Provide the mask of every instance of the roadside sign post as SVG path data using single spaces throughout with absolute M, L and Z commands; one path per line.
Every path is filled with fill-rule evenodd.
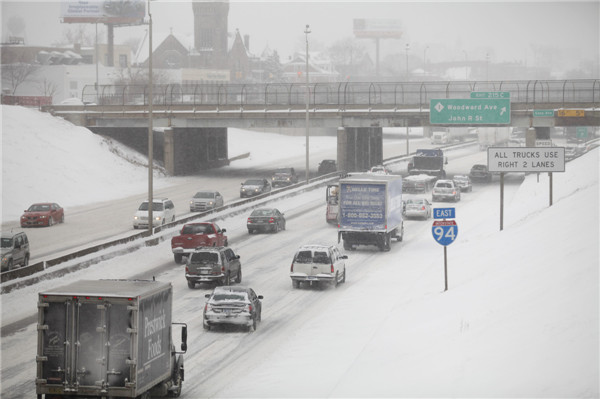
M 443 220 L 435 220 L 432 227 L 432 233 L 434 238 L 439 244 L 444 246 L 444 273 L 445 287 L 444 291 L 448 291 L 447 255 L 447 246 L 454 242 L 458 233 L 458 228 L 455 220 L 447 220 L 446 218 L 455 218 L 455 208 L 434 208 L 434 218 Z
M 488 170 L 491 172 L 500 172 L 500 230 L 503 231 L 504 183 L 504 174 L 507 172 L 519 172 L 532 173 L 549 172 L 549 206 L 552 206 L 553 202 L 552 192 L 553 188 L 552 172 L 565 172 L 565 147 L 488 147 Z

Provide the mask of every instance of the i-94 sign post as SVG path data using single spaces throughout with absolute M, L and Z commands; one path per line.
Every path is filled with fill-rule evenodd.
M 444 218 L 443 220 L 434 220 L 432 228 L 432 233 L 434 238 L 439 244 L 444 246 L 444 263 L 445 285 L 445 291 L 449 290 L 448 289 L 447 266 L 447 246 L 454 242 L 458 233 L 458 228 L 455 220 L 448 220 Z M 436 218 L 442 218 L 442 215 L 451 215 L 451 217 L 455 217 L 455 213 L 453 208 L 446 208 L 444 209 L 434 209 L 434 214 Z

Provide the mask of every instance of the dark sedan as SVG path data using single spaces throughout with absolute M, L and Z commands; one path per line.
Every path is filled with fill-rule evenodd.
M 241 198 L 254 196 L 269 192 L 271 191 L 271 184 L 267 179 L 263 178 L 257 178 L 255 179 L 249 179 L 241 184 L 240 193 Z
M 254 290 L 248 287 L 236 286 L 220 286 L 214 288 L 213 293 L 204 295 L 208 299 L 205 305 L 203 316 L 203 329 L 210 330 L 212 326 L 224 324 L 239 325 L 247 327 L 249 331 L 256 330 L 257 322 L 261 321 L 262 302 L 263 296 L 255 294 Z
M 247 221 L 247 227 L 250 234 L 261 231 L 277 232 L 286 228 L 286 222 L 283 214 L 278 209 L 272 208 L 260 208 L 254 210 L 248 218 Z

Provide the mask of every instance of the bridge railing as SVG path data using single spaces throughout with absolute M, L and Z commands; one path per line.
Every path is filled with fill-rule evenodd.
M 600 79 L 584 79 L 582 80 L 534 80 L 512 81 L 450 81 L 428 82 L 351 82 L 313 83 L 309 84 L 309 104 L 311 108 L 325 105 L 342 109 L 349 107 L 369 107 L 385 106 L 395 108 L 416 107 L 420 109 L 428 108 L 430 99 L 451 98 L 469 98 L 472 91 L 509 91 L 511 102 L 534 106 L 541 103 L 560 104 L 567 108 L 569 104 L 584 103 L 593 104 L 594 108 L 600 107 Z M 193 107 L 207 106 L 218 107 L 228 106 L 278 108 L 305 106 L 307 89 L 306 84 L 298 83 L 265 83 L 261 84 L 172 84 L 153 86 L 153 104 L 166 107 L 185 105 Z M 149 85 L 100 85 L 97 90 L 92 84 L 83 88 L 82 99 L 86 104 L 93 103 L 100 105 L 140 105 L 145 106 L 149 104 Z

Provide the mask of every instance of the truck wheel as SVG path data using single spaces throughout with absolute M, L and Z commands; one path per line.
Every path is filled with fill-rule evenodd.
M 237 283 L 241 283 L 242 279 L 242 273 L 241 266 L 236 276 L 235 282 Z
M 171 397 L 180 397 L 182 389 L 182 378 L 180 370 L 178 366 L 175 379 L 173 381 L 174 384 L 177 388 L 175 390 L 171 391 Z
M 383 249 L 382 250 L 387 252 L 391 250 L 391 233 L 388 233 L 384 235 Z
M 207 331 L 210 331 L 211 330 L 211 326 L 205 321 L 203 321 L 203 329 Z
M 174 260 L 176 264 L 180 264 L 182 263 L 183 255 L 181 254 L 174 254 Z
M 194 289 L 195 287 L 195 283 L 192 281 L 188 280 L 187 282 L 188 286 L 190 289 Z
M 353 247 L 351 243 L 350 243 L 346 240 L 344 240 L 343 245 L 345 250 L 353 250 Z
M 298 289 L 300 285 L 300 282 L 296 280 L 292 280 L 292 285 L 294 289 Z
M 24 267 L 28 266 L 29 262 L 29 254 L 27 254 L 24 259 L 23 263 L 23 267 Z

